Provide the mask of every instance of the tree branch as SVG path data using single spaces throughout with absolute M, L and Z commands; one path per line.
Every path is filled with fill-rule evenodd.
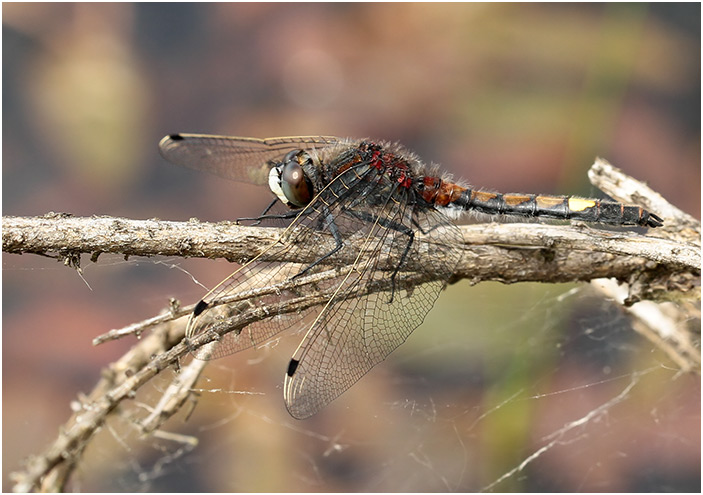
M 626 176 L 606 162 L 597 161 L 590 173 L 597 186 L 619 201 L 638 203 L 665 218 L 665 227 L 641 235 L 634 232 L 600 230 L 580 225 L 484 224 L 461 227 L 464 239 L 462 260 L 452 281 L 467 277 L 473 284 L 487 279 L 510 283 L 522 281 L 564 282 L 612 278 L 630 283 L 623 304 L 629 305 L 646 298 L 661 300 L 700 299 L 700 223 L 678 210 L 645 185 Z M 239 226 L 231 222 L 212 224 L 197 221 L 177 222 L 100 217 L 78 218 L 63 214 L 51 213 L 42 217 L 3 217 L 3 252 L 18 254 L 31 253 L 58 257 L 79 268 L 81 254 L 89 254 L 95 263 L 102 252 L 129 256 L 171 256 L 223 258 L 233 261 L 244 261 L 260 254 L 279 238 L 280 229 Z M 16 491 L 61 490 L 88 443 L 118 405 L 164 369 L 175 364 L 190 350 L 184 342 L 184 316 L 192 312 L 193 306 L 183 307 L 173 300 L 171 306 L 162 314 L 97 337 L 96 344 L 131 334 L 139 335 L 147 330 L 152 331 L 118 361 L 109 366 L 90 395 L 79 400 L 82 406 L 60 430 L 58 437 L 44 453 L 28 460 L 24 470 L 13 475 Z M 154 432 L 184 405 L 204 365 L 203 361 L 193 361 L 146 417 L 122 407 L 120 414 L 130 414 L 142 433 Z M 324 302 L 330 294 L 309 292 L 307 297 L 241 313 L 228 323 L 241 326 L 274 313 L 300 310 Z M 684 370 L 700 367 L 700 349 L 689 343 L 683 353 L 666 348 Z M 313 261 L 305 247 L 286 251 L 286 258 L 277 261 L 307 263 Z M 345 249 L 329 261 L 331 266 L 343 267 L 353 261 L 352 249 Z M 413 264 L 424 260 L 413 260 L 399 283 L 419 283 L 427 280 L 413 279 Z M 217 337 L 213 332 L 198 335 L 196 345 L 205 345 Z M 292 283 L 303 285 L 312 282 L 301 276 Z M 319 242 L 334 242 L 321 233 Z M 246 297 L 251 288 L 231 297 Z
M 672 272 L 683 270 L 695 271 L 700 265 L 700 252 L 694 243 L 683 244 L 662 237 L 646 236 L 624 231 L 613 232 L 577 226 L 530 224 L 492 224 L 462 226 L 464 256 L 458 270 L 460 276 L 481 280 L 500 280 L 506 282 L 533 281 L 557 282 L 592 279 L 594 265 L 598 265 L 599 277 L 621 277 L 647 260 L 661 265 Z M 63 215 L 50 214 L 40 217 L 3 217 L 3 251 L 12 254 L 32 253 L 76 260 L 76 255 L 89 254 L 94 262 L 102 252 L 129 256 L 168 256 L 222 258 L 232 261 L 244 261 L 259 255 L 266 261 L 265 249 L 278 240 L 284 229 L 242 226 L 232 222 L 206 223 L 197 221 L 179 222 L 156 220 L 134 220 L 111 217 L 74 217 Z M 307 263 L 314 261 L 309 250 L 303 246 L 289 250 L 287 257 L 276 261 Z M 334 259 L 334 263 L 351 263 L 354 256 L 352 248 Z M 539 249 L 552 252 L 551 262 L 534 255 Z M 334 243 L 330 236 L 319 232 L 319 242 Z M 603 266 L 605 260 L 611 266 Z

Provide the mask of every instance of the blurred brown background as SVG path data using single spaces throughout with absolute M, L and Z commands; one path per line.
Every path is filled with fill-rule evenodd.
M 40 215 L 50 211 L 143 218 L 222 220 L 258 214 L 270 200 L 269 192 L 168 165 L 157 154 L 157 142 L 168 132 L 196 132 L 251 136 L 322 134 L 395 140 L 477 186 L 501 191 L 596 195 L 585 174 L 598 155 L 652 186 L 682 209 L 700 218 L 700 4 L 424 4 L 3 4 L 3 215 Z M 251 395 L 205 392 L 187 423 L 176 417 L 166 427 L 200 439 L 197 449 L 184 453 L 176 442 L 139 438 L 127 422 L 115 419 L 88 450 L 71 488 L 86 491 L 465 491 L 484 489 L 545 445 L 551 447 L 534 461 L 493 488 L 499 491 L 698 491 L 700 487 L 700 378 L 678 375 L 665 356 L 632 331 L 625 316 L 583 286 L 470 284 L 465 281 L 449 288 L 409 341 L 322 413 L 301 423 L 286 414 L 281 393 L 284 371 L 297 338 L 287 338 L 274 348 L 212 362 L 201 388 L 246 391 Z M 11 488 L 7 473 L 19 468 L 21 459 L 44 449 L 70 414 L 70 400 L 94 386 L 100 369 L 126 351 L 134 340 L 91 347 L 93 336 L 157 314 L 172 296 L 190 304 L 204 293 L 185 270 L 210 287 L 230 272 L 227 263 L 206 260 L 101 258 L 95 265 L 83 259 L 86 284 L 70 269 L 48 258 L 3 255 L 3 490 Z M 584 426 L 567 426 L 591 413 Z

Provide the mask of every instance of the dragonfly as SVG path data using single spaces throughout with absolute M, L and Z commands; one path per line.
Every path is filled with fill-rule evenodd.
M 193 134 L 174 134 L 164 137 L 159 144 L 161 156 L 173 163 L 240 182 L 268 185 L 275 198 L 259 217 L 247 219 L 257 224 L 285 226 L 281 236 L 211 290 L 195 306 L 186 326 L 186 338 L 190 342 L 208 332 L 216 336 L 210 343 L 191 350 L 196 359 L 212 359 L 266 344 L 282 331 L 295 327 L 305 332 L 288 365 L 284 380 L 284 401 L 291 416 L 298 419 L 309 418 L 339 396 L 398 347 L 420 325 L 461 261 L 462 234 L 454 222 L 466 213 L 580 221 L 621 226 L 660 227 L 663 219 L 641 207 L 598 199 L 517 193 L 507 194 L 478 190 L 426 163 L 399 144 L 324 136 L 279 137 L 265 139 Z M 255 308 L 266 308 L 265 318 L 236 319 Z M 294 252 L 300 253 L 302 246 L 308 261 L 296 261 Z M 320 293 L 329 294 L 323 299 L 314 299 Z M 311 299 L 313 304 L 300 304 Z

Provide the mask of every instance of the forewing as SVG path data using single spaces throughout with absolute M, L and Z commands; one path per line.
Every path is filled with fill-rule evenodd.
M 365 256 L 361 257 L 349 276 L 342 280 L 337 294 L 324 308 L 308 331 L 292 359 L 285 379 L 284 394 L 287 408 L 292 416 L 301 419 L 311 416 L 350 387 L 373 367 L 382 361 L 408 337 L 422 322 L 459 262 L 461 234 L 455 225 L 451 224 L 445 215 L 432 209 L 420 210 L 411 206 L 401 207 L 402 200 L 391 214 L 378 208 L 372 210 L 375 218 L 385 218 L 384 225 L 377 223 L 370 234 Z M 399 259 L 406 250 L 408 237 L 399 230 L 400 225 L 414 229 L 416 236 L 407 255 L 407 268 L 412 260 L 412 270 L 400 268 L 394 287 L 388 285 L 392 272 L 383 258 Z M 363 294 L 367 289 L 376 285 L 390 287 L 382 291 Z M 341 213 L 340 223 L 349 218 L 349 213 Z M 358 297 L 348 297 L 358 293 L 362 294 Z
M 264 344 L 278 333 L 290 327 L 303 327 L 311 322 L 304 318 L 313 311 L 314 306 L 327 302 L 320 294 L 331 294 L 340 283 L 341 271 L 336 268 L 333 259 L 325 260 L 338 244 L 330 229 L 330 206 L 338 209 L 352 177 L 359 181 L 360 175 L 350 168 L 345 174 L 347 184 L 338 181 L 322 191 L 291 223 L 278 240 L 262 250 L 260 256 L 244 265 L 205 296 L 189 320 L 186 335 L 192 347 L 192 352 L 198 359 L 213 359 Z M 285 260 L 298 259 L 302 256 L 307 256 L 308 263 L 292 263 Z M 346 230 L 354 233 L 365 224 L 357 220 L 358 226 Z M 368 187 L 372 187 L 373 181 L 362 184 Z
M 289 151 L 299 149 L 322 148 L 338 142 L 340 138 L 320 136 L 308 136 L 269 138 L 264 139 L 194 134 L 173 134 L 163 138 L 159 144 L 160 153 L 167 160 L 173 163 L 197 170 L 209 172 L 228 179 L 262 185 L 267 182 L 272 161 L 279 160 Z

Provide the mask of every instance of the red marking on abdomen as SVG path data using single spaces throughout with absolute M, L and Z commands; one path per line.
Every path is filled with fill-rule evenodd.
M 429 203 L 439 206 L 445 206 L 457 200 L 466 189 L 453 183 L 445 182 L 436 177 L 424 177 L 423 182 L 422 197 Z

